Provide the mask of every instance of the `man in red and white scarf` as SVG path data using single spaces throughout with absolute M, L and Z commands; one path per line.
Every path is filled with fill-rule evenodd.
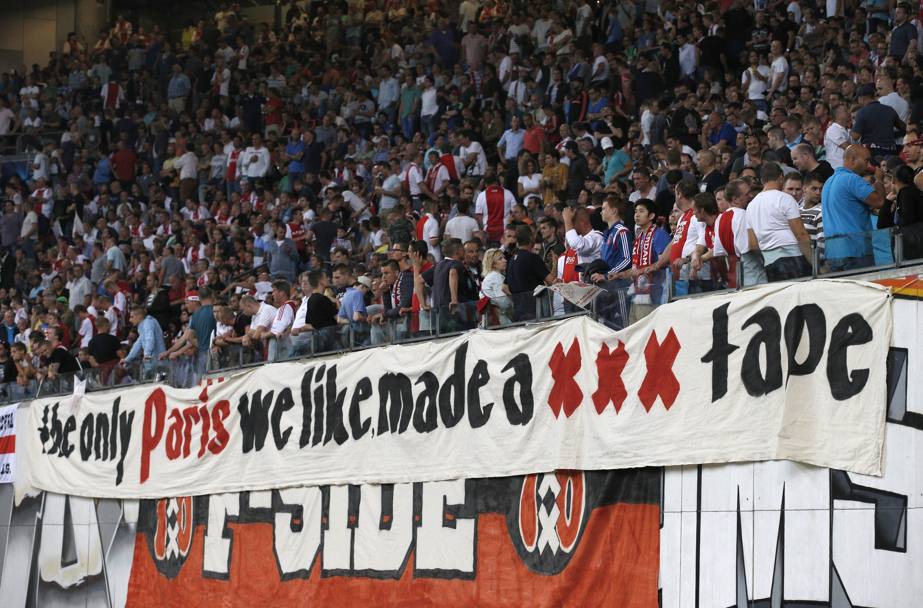
M 684 295 L 701 291 L 703 286 L 707 288 L 710 286 L 711 275 L 709 266 L 704 266 L 697 272 L 691 268 L 690 263 L 698 241 L 699 232 L 705 232 L 705 225 L 694 218 L 693 199 L 699 192 L 699 188 L 696 182 L 687 178 L 679 182 L 675 187 L 676 207 L 682 214 L 679 218 L 670 248 L 670 261 L 675 279 L 674 288 L 674 295 Z
M 276 307 L 276 313 L 271 324 L 268 337 L 268 361 L 275 361 L 287 357 L 291 348 L 290 332 L 301 302 L 291 299 L 291 285 L 288 281 L 280 279 L 272 282 L 272 291 L 273 303 Z
M 448 169 L 443 163 L 439 153 L 435 150 L 431 150 L 428 155 L 428 159 L 431 165 L 426 175 L 425 181 L 426 187 L 425 194 L 432 199 L 438 198 L 444 191 L 449 184 L 451 179 L 450 173 Z
M 748 226 L 746 208 L 751 199 L 749 183 L 742 180 L 734 180 L 724 187 L 724 196 L 730 207 L 716 218 L 714 225 L 714 246 L 709 255 L 714 258 L 727 257 L 731 268 L 729 272 L 729 287 L 737 287 L 737 263 L 742 264 L 743 285 L 753 285 L 768 282 L 759 251 L 751 252 L 748 235 Z M 703 260 L 709 259 L 707 253 Z
M 632 268 L 617 278 L 632 278 L 634 295 L 629 315 L 629 322 L 633 323 L 648 315 L 661 302 L 665 283 L 665 273 L 663 269 L 668 265 L 668 257 L 663 254 L 670 244 L 671 238 L 663 229 L 656 225 L 657 207 L 651 199 L 641 199 L 635 205 L 634 215 L 636 234 L 632 249 Z

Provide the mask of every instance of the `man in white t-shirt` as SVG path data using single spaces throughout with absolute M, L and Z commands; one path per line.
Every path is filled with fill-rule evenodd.
M 466 200 L 459 200 L 457 203 L 457 215 L 447 222 L 444 233 L 445 238 L 457 238 L 465 243 L 471 240 L 475 233 L 479 231 L 479 226 L 476 220 L 468 214 L 470 207 L 470 201 Z
M 424 76 L 423 86 L 421 94 L 421 130 L 427 140 L 436 128 L 436 119 L 439 109 L 437 93 L 432 77 Z
M 782 93 L 786 92 L 788 85 L 789 65 L 787 60 L 784 55 L 782 42 L 778 40 L 774 40 L 771 45 L 771 51 L 772 59 L 770 69 L 771 73 L 769 90 L 767 92 L 767 97 L 770 98 L 777 92 Z
M 273 306 L 264 302 L 259 302 L 252 296 L 246 295 L 241 298 L 240 307 L 246 314 L 251 316 L 251 324 L 247 329 L 242 342 L 245 346 L 256 346 L 260 344 L 261 340 L 270 334 L 272 325 L 277 313 L 277 309 Z
M 794 198 L 782 191 L 783 171 L 778 164 L 765 161 L 761 167 L 762 192 L 753 199 L 747 208 L 747 218 L 750 250 L 758 249 L 762 252 L 767 276 L 770 282 L 794 279 L 811 275 L 811 266 L 808 261 L 812 255 L 809 235 L 803 225 L 800 208 Z
M 0 136 L 9 134 L 15 125 L 15 114 L 8 106 L 8 102 L 4 99 L 0 99 Z
M 843 166 L 843 159 L 846 148 L 849 146 L 851 140 L 848 130 L 850 115 L 848 108 L 844 103 L 834 108 L 834 119 L 829 125 L 825 133 L 824 140 L 825 157 L 827 161 L 834 170 Z
M 629 196 L 629 202 L 633 204 L 642 199 L 649 199 L 653 201 L 656 199 L 657 191 L 656 184 L 652 181 L 650 172 L 648 168 L 640 165 L 634 168 L 631 177 L 635 189 Z
M 466 170 L 466 175 L 473 177 L 483 177 L 486 170 L 487 164 L 486 155 L 483 148 L 480 143 L 473 140 L 471 132 L 463 132 L 460 137 L 461 145 L 459 156 L 463 159 Z

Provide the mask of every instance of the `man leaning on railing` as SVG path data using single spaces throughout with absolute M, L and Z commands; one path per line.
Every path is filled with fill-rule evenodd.
M 164 342 L 162 329 L 156 319 L 148 314 L 145 306 L 134 306 L 131 310 L 129 320 L 131 324 L 137 327 L 139 336 L 126 357 L 122 359 L 121 365 L 125 366 L 140 358 L 142 362 L 142 375 L 145 379 L 150 376 L 154 370 L 159 368 L 158 359 L 166 350 Z

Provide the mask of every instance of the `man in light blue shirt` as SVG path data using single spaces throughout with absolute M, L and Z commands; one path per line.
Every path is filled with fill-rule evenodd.
M 884 185 L 878 180 L 872 186 L 863 178 L 869 166 L 870 152 L 864 145 L 852 144 L 844 152 L 843 166 L 836 169 L 834 173 L 825 183 L 822 192 L 822 214 L 824 219 L 825 247 L 826 257 L 832 270 L 837 271 L 867 267 L 873 264 L 871 241 L 871 210 L 881 208 L 884 202 Z
M 379 85 L 377 98 L 379 111 L 385 113 L 388 119 L 390 125 L 395 124 L 400 94 L 400 83 L 388 69 L 383 67 L 380 72 L 381 80 Z
M 186 99 L 191 90 L 191 84 L 187 75 L 182 72 L 182 68 L 177 64 L 172 65 L 173 74 L 168 84 L 167 92 L 168 98 L 168 103 L 171 109 L 177 112 L 182 112 L 185 108 Z
M 362 345 L 367 343 L 370 331 L 367 318 L 367 311 L 363 292 L 358 287 L 355 281 L 352 269 L 346 264 L 338 264 L 333 268 L 332 279 L 337 290 L 345 290 L 340 298 L 340 305 L 337 317 L 338 325 L 347 326 L 352 330 L 351 345 Z
M 146 376 L 159 365 L 159 356 L 166 350 L 161 327 L 155 318 L 147 314 L 146 308 L 142 306 L 136 306 L 131 309 L 130 322 L 138 328 L 139 337 L 132 346 L 129 353 L 122 361 L 123 366 L 129 364 L 142 356 L 142 373 Z
M 513 163 L 514 166 L 519 153 L 523 146 L 525 131 L 520 128 L 520 119 L 518 115 L 511 116 L 511 128 L 504 132 L 497 144 L 497 148 L 503 156 L 505 163 Z

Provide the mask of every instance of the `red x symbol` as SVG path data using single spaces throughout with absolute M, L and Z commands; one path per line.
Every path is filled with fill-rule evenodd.
M 548 364 L 554 381 L 553 387 L 548 398 L 548 403 L 556 418 L 558 418 L 562 408 L 566 417 L 570 417 L 582 402 L 583 394 L 576 382 L 574 377 L 581 367 L 581 356 L 579 344 L 576 337 L 566 355 L 560 341 L 556 347 Z
M 680 390 L 680 384 L 673 372 L 672 366 L 681 347 L 672 327 L 663 342 L 659 343 L 655 331 L 652 331 L 644 351 L 647 373 L 638 393 L 639 398 L 646 411 L 650 411 L 657 397 L 661 398 L 667 411 L 672 406 Z
M 617 415 L 627 395 L 621 375 L 628 361 L 629 357 L 624 345 L 620 340 L 617 348 L 610 351 L 608 346 L 604 342 L 597 356 L 596 362 L 598 377 L 598 387 L 592 396 L 597 413 L 601 414 L 611 401 L 614 405 Z

